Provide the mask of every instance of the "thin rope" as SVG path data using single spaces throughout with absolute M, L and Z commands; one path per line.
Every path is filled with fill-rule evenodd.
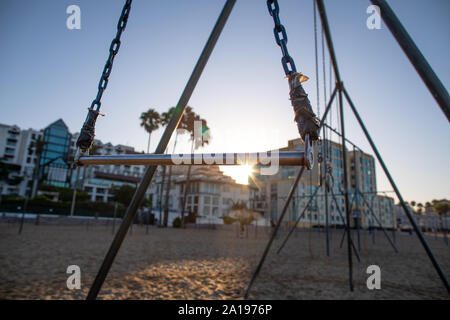
M 316 96 L 317 110 L 317 115 L 320 120 L 320 99 L 319 78 L 319 72 L 318 53 L 318 49 L 317 28 L 317 18 L 316 20 L 317 13 L 316 4 L 315 0 L 313 0 L 313 4 L 314 24 L 314 33 L 315 53 L 315 64 L 316 84 L 316 92 L 317 98 Z
M 330 94 L 332 92 L 333 74 L 332 70 L 331 57 L 329 60 L 329 89 Z M 332 110 L 333 102 L 328 113 L 329 115 L 329 122 L 328 122 L 331 127 L 333 127 L 333 114 Z M 333 133 L 330 129 L 329 132 L 329 138 L 328 136 L 329 141 L 332 141 L 333 135 Z M 331 155 L 331 152 L 330 153 Z
M 322 60 L 323 78 L 324 97 L 324 106 L 328 105 L 327 104 L 327 92 L 326 77 L 325 58 L 325 52 L 324 37 L 324 33 L 322 28 L 321 31 L 322 49 Z
M 317 21 L 316 4 L 314 0 L 313 0 L 314 32 L 314 41 L 315 49 L 314 53 L 315 57 L 315 64 L 316 86 L 316 93 L 317 115 L 320 120 L 320 98 L 319 77 L 319 73 L 318 50 L 317 27 Z M 309 205 L 308 208 L 309 221 L 308 240 L 308 246 L 310 257 L 311 259 L 313 256 L 311 242 L 312 220 L 312 214 L 311 205 Z M 312 175 L 309 171 L 309 192 L 310 190 L 309 196 L 312 197 L 313 192 L 312 179 Z

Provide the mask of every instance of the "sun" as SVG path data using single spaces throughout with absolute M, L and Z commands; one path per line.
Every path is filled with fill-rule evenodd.
M 252 167 L 253 166 L 244 164 L 245 165 L 231 166 L 221 166 L 220 168 L 225 174 L 230 176 L 234 179 L 235 179 L 237 183 L 247 185 L 248 183 L 249 178 L 252 174 L 254 172 Z

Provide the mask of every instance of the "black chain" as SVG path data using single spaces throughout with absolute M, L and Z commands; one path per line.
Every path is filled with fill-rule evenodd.
M 273 19 L 275 25 L 274 30 L 274 34 L 276 42 L 280 47 L 282 52 L 283 56 L 281 60 L 284 71 L 286 75 L 288 75 L 297 72 L 293 58 L 289 54 L 287 47 L 288 40 L 286 31 L 285 27 L 281 24 L 279 16 L 279 5 L 277 0 L 267 0 L 267 5 L 269 12 Z
M 115 37 L 112 41 L 109 50 L 109 56 L 103 70 L 99 83 L 98 88 L 98 92 L 96 97 L 93 101 L 90 108 L 93 109 L 96 105 L 96 111 L 99 111 L 101 104 L 101 100 L 103 93 L 107 86 L 112 68 L 114 59 L 118 52 L 121 44 L 120 38 L 127 24 L 132 0 L 127 0 L 124 6 L 120 17 L 117 26 L 117 32 Z
M 87 118 L 81 130 L 81 132 L 77 142 L 77 146 L 84 151 L 90 148 L 94 138 L 95 123 L 98 116 L 101 104 L 101 98 L 108 84 L 110 74 L 112 70 L 114 59 L 118 52 L 121 44 L 120 38 L 127 24 L 131 6 L 132 0 L 127 0 L 122 10 L 117 26 L 117 32 L 115 37 L 112 41 L 109 50 L 109 55 L 103 70 L 98 86 L 98 92 L 96 98 L 92 101 Z

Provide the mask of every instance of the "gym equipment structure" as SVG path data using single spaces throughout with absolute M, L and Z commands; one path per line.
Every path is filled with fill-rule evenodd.
M 333 101 L 337 97 L 340 117 L 341 139 L 343 159 L 344 177 L 348 177 L 347 168 L 346 140 L 344 122 L 343 99 L 347 101 L 374 152 L 428 256 L 447 290 L 450 294 L 450 287 L 447 279 L 422 234 L 420 229 L 408 209 L 396 185 L 341 79 L 324 5 L 322 0 L 315 0 L 328 50 L 335 79 L 335 86 L 322 118 L 319 122 L 301 83 L 309 79 L 297 70 L 293 59 L 289 54 L 287 47 L 287 35 L 285 27 L 281 23 L 279 15 L 280 9 L 277 0 L 267 0 L 266 4 L 270 15 L 273 19 L 275 40 L 282 53 L 281 63 L 290 87 L 289 95 L 299 133 L 305 147 L 303 152 L 279 153 L 280 165 L 297 165 L 301 167 L 289 193 L 283 209 L 259 263 L 250 281 L 244 298 L 248 298 L 251 288 L 261 269 L 286 212 L 295 190 L 305 169 L 310 170 L 317 160 L 313 158 L 314 142 L 319 141 L 320 129 L 324 127 L 327 115 L 331 108 Z M 131 8 L 132 0 L 126 0 L 118 23 L 116 36 L 113 40 L 109 49 L 109 55 L 100 79 L 97 96 L 92 102 L 78 140 L 75 161 L 78 165 L 101 164 L 138 164 L 147 165 L 145 173 L 127 209 L 123 220 L 113 240 L 87 296 L 88 300 L 96 299 L 131 224 L 150 184 L 158 166 L 172 164 L 174 155 L 164 155 L 173 132 L 177 129 L 189 100 L 235 4 L 237 0 L 227 0 L 218 18 L 176 106 L 173 114 L 154 153 L 146 155 L 128 156 L 88 156 L 94 139 L 96 120 L 100 114 L 101 98 L 107 86 L 114 59 L 119 50 L 121 43 L 120 38 L 126 26 Z M 379 0 L 370 0 L 375 4 L 380 6 L 382 17 L 440 105 L 449 119 L 448 93 L 434 74 L 425 59 L 421 59 L 417 47 L 411 45 L 412 41 L 385 1 Z M 349 280 L 349 288 L 353 291 L 352 241 L 350 227 L 350 215 L 349 188 L 347 179 L 343 179 L 343 193 L 345 200 L 345 208 Z M 229 164 L 234 165 L 242 163 L 239 159 L 251 160 L 251 154 L 232 154 L 221 158 L 225 161 L 232 159 Z M 197 165 L 208 165 L 213 158 L 207 155 L 186 155 L 193 163 L 197 159 Z M 255 163 L 260 163 L 268 159 L 256 157 Z

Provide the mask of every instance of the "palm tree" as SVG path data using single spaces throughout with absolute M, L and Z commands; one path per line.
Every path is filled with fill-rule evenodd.
M 418 214 L 422 214 L 423 212 L 423 207 L 424 207 L 422 203 L 418 203 L 417 205 L 418 209 Z
M 165 197 L 164 212 L 164 219 L 163 224 L 165 227 L 168 225 L 169 205 L 169 199 L 171 186 L 172 166 L 169 166 L 168 174 L 168 178 Z M 183 129 L 189 131 L 190 125 L 190 119 L 192 119 L 195 114 L 190 106 L 186 106 L 182 117 L 178 127 L 179 129 Z M 175 107 L 172 107 L 166 112 L 162 114 L 162 124 L 167 125 L 175 111 Z M 162 184 L 160 196 L 160 202 L 162 201 L 162 197 L 164 181 L 166 174 L 166 166 L 163 170 L 162 180 Z M 174 144 L 172 153 L 174 152 L 176 147 L 179 132 L 177 129 Z M 160 206 L 160 212 L 161 210 L 161 204 Z
M 175 107 L 171 107 L 167 112 L 163 112 L 161 115 L 161 120 L 160 122 L 162 126 L 166 126 L 169 122 L 175 110 Z
M 417 213 L 415 209 L 416 203 L 414 200 L 412 201 L 410 201 L 410 203 L 413 213 Z
M 190 133 L 191 145 L 191 153 L 193 153 L 194 149 L 198 149 L 199 147 L 203 147 L 204 145 L 209 143 L 210 138 L 209 133 L 209 128 L 205 119 L 202 119 L 192 111 L 191 113 L 185 114 L 186 118 L 185 129 Z M 191 173 L 191 165 L 189 165 L 186 180 L 184 191 L 184 195 L 182 199 L 182 204 L 181 219 L 182 227 L 184 227 L 184 216 L 187 199 L 190 181 Z M 201 121 L 202 125 L 201 128 L 201 137 L 197 137 L 195 134 L 195 121 Z M 203 139 L 203 137 L 207 137 L 207 139 Z
M 150 109 L 145 112 L 142 113 L 140 117 L 141 123 L 140 125 L 149 133 L 149 136 L 147 149 L 147 153 L 149 153 L 150 144 L 151 138 L 151 133 L 159 128 L 159 127 L 161 123 L 161 118 L 158 112 L 153 109 Z
M 173 167 L 169 166 L 169 170 L 168 181 L 166 191 L 164 209 L 164 218 L 162 221 L 162 199 L 166 173 L 166 166 L 163 166 L 159 201 L 160 221 L 165 228 L 168 224 L 168 218 L 169 210 L 168 206 L 169 202 L 169 196 L 171 184 L 171 180 L 172 168 Z M 161 118 L 161 123 L 163 126 L 167 126 L 172 116 L 175 111 L 175 107 L 171 107 L 167 112 L 162 113 Z M 175 148 L 178 136 L 178 131 L 177 130 L 174 146 L 174 150 Z
M 450 210 L 450 203 L 448 200 L 444 199 L 440 201 L 434 200 L 433 201 L 433 205 L 435 212 L 439 215 L 440 219 L 441 231 L 443 229 L 445 242 L 448 244 L 447 233 L 447 229 L 445 225 L 444 227 L 443 221 L 443 217 L 446 217 L 447 214 Z

